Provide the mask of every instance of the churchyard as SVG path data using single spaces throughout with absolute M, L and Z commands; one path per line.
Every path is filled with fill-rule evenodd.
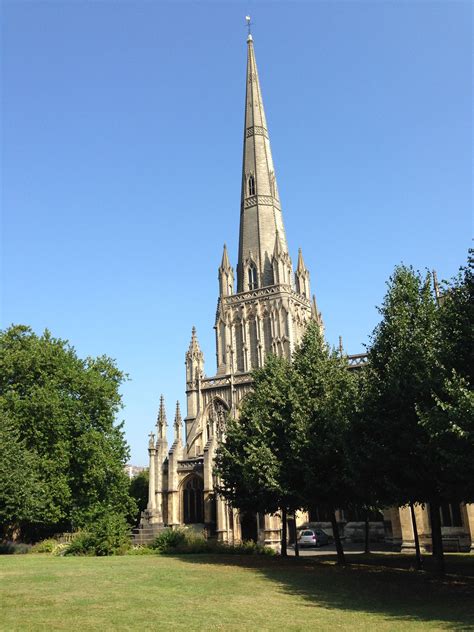
M 96 557 L 53 557 L 43 554 L 2 556 L 0 571 L 0 629 L 12 632 L 16 630 L 216 630 L 403 630 L 474 630 L 474 556 L 450 553 L 447 557 L 448 574 L 442 579 L 435 578 L 432 573 L 419 573 L 412 570 L 413 558 L 401 555 L 347 555 L 351 565 L 341 568 L 330 557 L 287 559 L 261 556 L 163 555 Z

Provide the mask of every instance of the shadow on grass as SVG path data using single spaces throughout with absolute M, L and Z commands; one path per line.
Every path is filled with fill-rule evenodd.
M 325 556 L 282 559 L 278 557 L 223 555 L 210 555 L 183 554 L 175 556 L 189 564 L 237 566 L 260 573 L 267 579 L 278 584 L 280 591 L 300 597 L 306 601 L 308 606 L 380 615 L 388 620 L 442 624 L 443 629 L 474 630 L 474 557 L 464 556 L 449 556 L 449 568 L 456 571 L 443 578 L 438 578 L 429 573 L 410 570 L 414 560 L 408 556 L 362 555 L 346 555 L 351 564 L 343 568 L 336 565 L 333 556 Z

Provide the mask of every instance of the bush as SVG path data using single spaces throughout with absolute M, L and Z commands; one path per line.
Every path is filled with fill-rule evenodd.
M 56 539 L 46 539 L 37 543 L 32 547 L 31 552 L 34 553 L 49 553 L 53 554 L 56 548 L 58 547 L 59 543 Z
M 30 552 L 32 548 L 32 546 L 28 544 L 20 543 L 16 543 L 9 541 L 0 541 L 0 555 L 5 554 L 26 554 Z
M 126 555 L 153 555 L 157 553 L 157 551 L 152 548 L 148 546 L 140 545 L 135 545 L 137 546 L 132 546 L 126 553 Z
M 261 555 L 272 556 L 276 555 L 275 550 L 271 548 L 252 541 L 244 541 L 240 543 L 232 545 L 225 543 L 218 543 L 216 552 L 220 553 L 242 555 Z
M 84 531 L 78 534 L 65 550 L 64 555 L 107 556 L 124 554 L 130 547 L 130 539 L 129 528 L 123 516 L 115 514 L 105 514 L 95 519 Z
M 173 530 L 168 528 L 160 534 L 155 540 L 151 546 L 154 550 L 160 553 L 198 554 L 202 554 L 206 553 L 250 555 L 276 555 L 274 550 L 252 541 L 245 541 L 236 545 L 218 542 L 212 539 L 206 539 L 203 534 L 198 534 L 184 528 Z
M 178 546 L 186 544 L 188 533 L 183 529 L 166 529 L 156 537 L 151 546 L 151 548 L 160 552 L 165 552 L 176 549 Z

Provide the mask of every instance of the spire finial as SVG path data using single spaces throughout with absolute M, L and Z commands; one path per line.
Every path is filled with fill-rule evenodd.
M 176 404 L 176 410 L 174 422 L 175 440 L 180 442 L 181 438 L 181 433 L 182 419 L 181 417 L 179 401 L 177 401 Z
M 246 22 L 248 30 L 248 36 L 247 41 L 252 41 L 251 28 L 252 25 L 251 18 L 248 14 L 245 19 L 246 19 Z

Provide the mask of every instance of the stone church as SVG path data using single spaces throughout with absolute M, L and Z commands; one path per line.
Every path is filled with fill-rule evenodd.
M 204 368 L 204 357 L 194 328 L 185 358 L 187 407 L 184 425 L 178 403 L 173 420 L 174 440 L 170 447 L 167 441 L 167 419 L 163 397 L 160 402 L 156 434 L 151 433 L 149 438 L 150 478 L 148 506 L 142 517 L 138 540 L 146 540 L 165 526 L 193 525 L 220 540 L 230 542 L 253 538 L 272 546 L 278 546 L 280 538 L 280 518 L 276 516 L 240 513 L 213 493 L 215 485 L 213 466 L 215 452 L 222 435 L 227 414 L 238 416 L 239 404 L 252 385 L 251 370 L 263 366 L 267 354 L 272 353 L 289 358 L 300 341 L 308 322 L 314 318 L 322 328 L 322 319 L 310 290 L 310 277 L 300 249 L 295 270 L 288 249 L 282 211 L 252 38 L 250 33 L 247 40 L 246 88 L 238 261 L 235 275 L 225 246 L 218 271 L 219 291 L 215 321 L 217 370 L 213 377 L 207 377 Z M 406 549 L 413 547 L 413 532 L 405 510 L 393 509 L 375 517 L 371 525 L 373 535 L 381 539 L 387 536 Z M 458 521 L 452 535 L 458 537 L 458 546 L 469 547 L 474 529 L 474 512 L 470 506 L 451 510 L 451 521 Z M 356 538 L 362 527 L 356 516 L 345 515 L 341 509 L 339 519 L 347 538 Z M 419 508 L 420 539 L 427 534 L 426 511 Z M 348 356 L 349 368 L 356 369 L 364 363 L 365 355 Z M 310 519 L 327 528 L 325 516 L 301 514 L 302 523 Z

